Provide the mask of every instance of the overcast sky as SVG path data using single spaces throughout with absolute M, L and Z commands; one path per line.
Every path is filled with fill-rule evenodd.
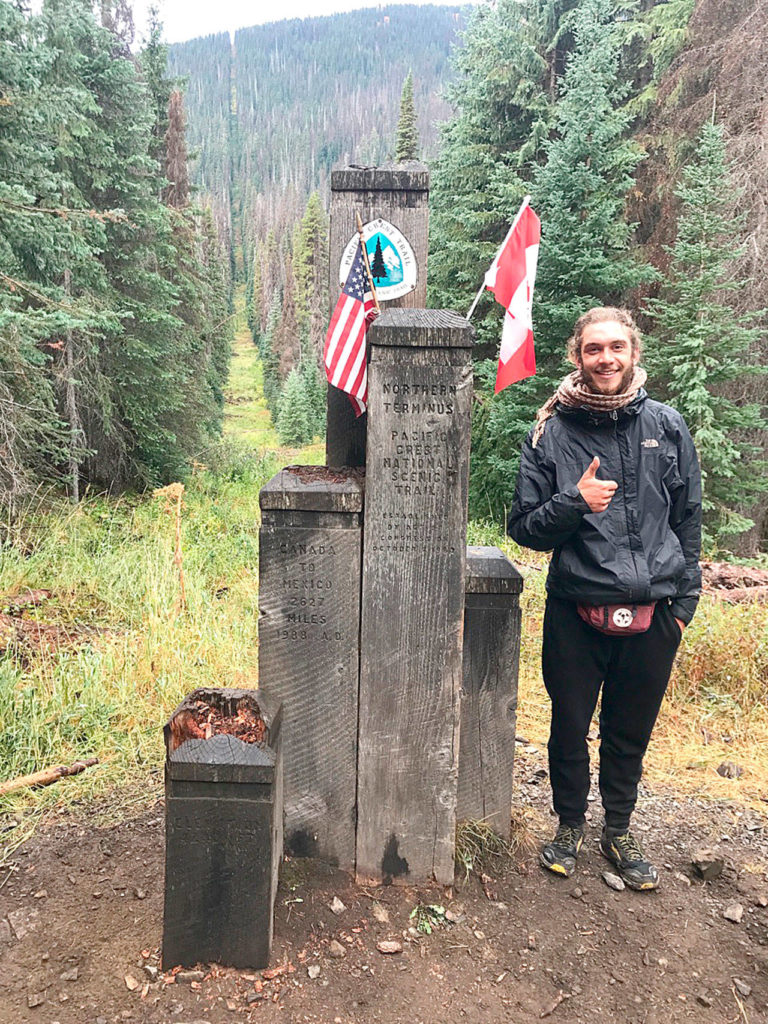
M 168 42 L 178 42 L 201 36 L 240 28 L 277 20 L 324 15 L 368 7 L 375 8 L 382 6 L 377 0 L 280 0 L 270 3 L 260 0 L 181 0 L 159 0 L 158 4 L 165 29 L 165 37 Z M 146 28 L 146 13 L 151 4 L 151 0 L 135 0 L 134 9 L 137 43 L 143 38 Z

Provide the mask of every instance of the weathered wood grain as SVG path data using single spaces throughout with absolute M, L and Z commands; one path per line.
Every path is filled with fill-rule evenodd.
M 285 849 L 297 856 L 317 856 L 350 871 L 354 866 L 360 590 L 363 490 L 360 472 L 331 470 L 325 467 L 288 467 L 271 480 L 261 492 L 262 521 L 260 532 L 259 589 L 259 686 L 270 698 L 283 704 L 283 739 L 285 786 Z
M 434 879 L 446 885 L 452 882 L 458 764 L 458 742 L 471 390 L 471 326 L 460 317 L 440 311 L 398 310 L 385 312 L 371 328 L 370 409 L 364 540 L 358 776 L 357 876 L 361 880 L 412 882 Z
M 346 168 L 333 171 L 331 177 L 329 270 L 330 317 L 339 295 L 338 268 L 346 245 L 357 230 L 356 214 L 360 214 L 363 224 L 380 217 L 398 228 L 411 244 L 417 262 L 418 274 L 416 289 L 403 297 L 382 304 L 382 309 L 397 306 L 422 308 L 426 305 L 428 233 L 429 172 L 425 166 L 415 163 L 376 168 Z M 326 443 L 326 463 L 330 466 L 360 466 L 365 465 L 367 413 L 357 419 L 346 394 L 329 385 L 328 395 Z
M 511 816 L 520 638 L 520 613 L 519 598 L 523 583 L 521 575 L 500 549 L 493 547 L 468 547 L 467 552 L 459 770 L 457 820 L 487 820 L 500 835 L 509 836 Z

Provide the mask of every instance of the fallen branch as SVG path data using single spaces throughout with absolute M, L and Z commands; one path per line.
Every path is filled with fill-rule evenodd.
M 89 758 L 81 761 L 77 761 L 68 766 L 64 765 L 46 769 L 0 783 L 0 797 L 22 788 L 52 785 L 63 778 L 78 774 L 99 763 L 99 758 Z

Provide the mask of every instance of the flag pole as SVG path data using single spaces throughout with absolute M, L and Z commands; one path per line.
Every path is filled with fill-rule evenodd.
M 470 320 L 473 313 L 485 288 L 485 281 L 484 278 L 477 293 L 467 314 L 466 319 Z
M 528 195 L 524 197 L 520 207 L 505 238 L 499 247 L 490 266 L 492 267 L 502 250 L 507 240 L 515 229 L 525 208 L 530 202 L 531 196 Z M 470 320 L 473 313 L 486 286 L 484 277 L 482 283 L 467 314 L 466 320 Z
M 363 226 L 359 211 L 356 211 L 356 218 L 362 253 L 369 284 L 371 289 L 374 304 L 377 314 L 381 312 L 377 297 L 369 264 L 366 246 L 363 234 Z

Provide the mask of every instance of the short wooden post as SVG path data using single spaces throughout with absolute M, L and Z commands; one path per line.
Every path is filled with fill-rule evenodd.
M 268 966 L 272 940 L 274 904 L 282 855 L 282 768 L 280 744 L 280 709 L 267 704 L 259 691 L 205 688 L 193 692 L 178 707 L 164 729 L 166 744 L 165 787 L 166 829 L 165 886 L 162 961 L 164 971 L 177 965 L 192 966 L 199 962 L 217 962 L 231 967 L 260 969 Z M 202 738 L 178 737 L 186 729 L 181 720 L 194 718 L 190 712 L 200 703 L 232 717 L 244 708 L 260 719 L 265 727 L 263 742 L 244 742 L 229 733 Z
M 405 286 L 389 287 L 384 279 L 378 289 L 381 307 L 424 307 L 426 303 L 427 269 L 429 172 L 425 165 L 415 162 L 390 166 L 342 168 L 331 172 L 329 294 L 332 312 L 340 293 L 341 269 L 344 253 L 351 241 L 357 237 L 357 212 L 365 225 L 381 220 L 393 226 L 405 239 L 412 253 L 415 284 L 406 294 L 391 296 Z M 366 442 L 366 414 L 356 419 L 348 395 L 329 385 L 326 440 L 326 463 L 330 466 L 361 466 L 365 464 Z
M 519 598 L 523 585 L 521 574 L 498 547 L 467 547 L 467 557 L 458 795 L 457 820 L 487 820 L 500 835 L 508 837 L 510 831 L 521 621 Z
M 261 491 L 262 522 L 260 531 L 259 594 L 259 688 L 283 707 L 283 740 L 285 784 L 285 847 L 296 856 L 317 856 L 350 871 L 354 867 L 360 587 L 363 491 L 362 478 L 357 471 L 295 466 L 282 470 Z
M 433 879 L 449 885 L 453 878 L 458 763 L 459 715 L 472 374 L 471 363 L 472 328 L 464 318 L 446 311 L 397 309 L 384 312 L 370 330 L 369 436 L 364 539 L 358 774 L 357 876 L 359 880 L 414 882 Z

